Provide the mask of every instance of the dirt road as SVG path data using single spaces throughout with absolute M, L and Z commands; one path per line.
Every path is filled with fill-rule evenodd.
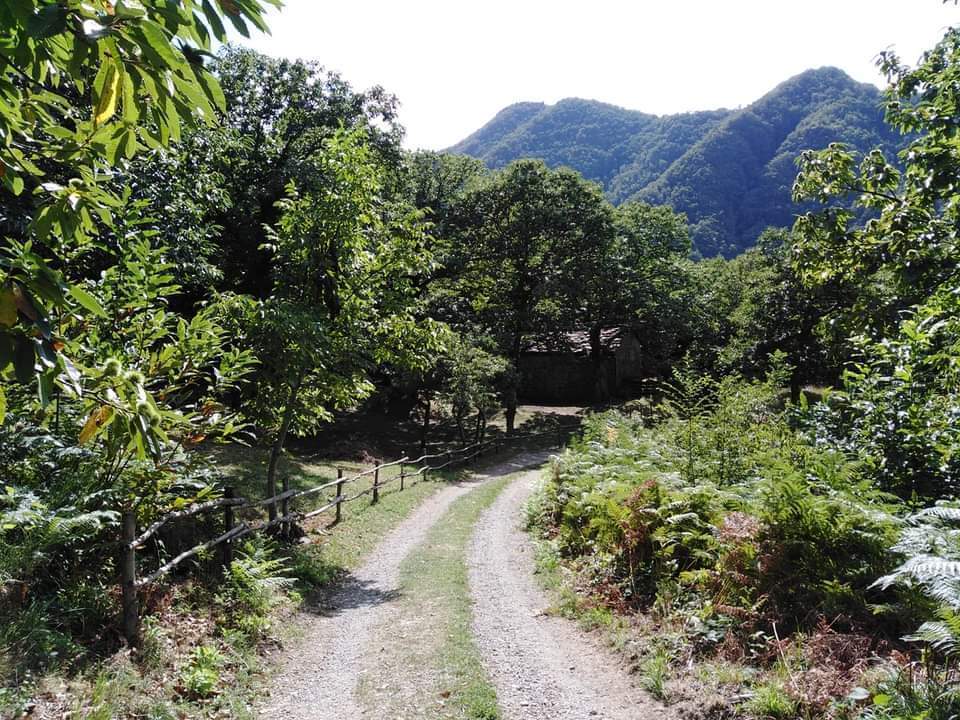
M 543 614 L 550 603 L 534 577 L 533 547 L 521 526 L 524 507 L 541 473 L 536 471 L 525 473 L 509 485 L 480 519 L 475 530 L 469 558 L 470 581 L 474 602 L 474 635 L 486 669 L 497 690 L 498 700 L 505 720 L 583 720 L 590 717 L 611 720 L 650 720 L 669 717 L 665 710 L 637 688 L 609 652 L 567 620 Z
M 417 548 L 450 505 L 488 479 L 518 473 L 517 479 L 510 483 L 477 524 L 467 558 L 474 609 L 473 632 L 484 666 L 494 684 L 504 720 L 580 720 L 593 717 L 614 720 L 652 720 L 666 715 L 634 687 L 609 653 L 598 647 L 567 621 L 542 615 L 548 602 L 534 579 L 531 545 L 519 526 L 523 507 L 541 470 L 528 468 L 544 463 L 547 453 L 525 453 L 474 476 L 473 480 L 441 489 L 403 521 L 371 555 L 371 559 L 303 620 L 303 636 L 283 653 L 274 682 L 275 694 L 259 707 L 260 717 L 290 720 L 343 720 L 383 716 L 374 708 L 365 708 L 357 697 L 357 679 L 376 670 L 377 649 L 371 647 L 373 631 L 401 620 L 399 569 L 404 558 Z M 390 682 L 402 682 L 416 673 L 401 673 Z M 418 688 L 395 688 L 399 692 L 416 694 Z
M 369 561 L 352 575 L 303 621 L 303 635 L 282 655 L 276 678 L 270 685 L 278 690 L 259 709 L 260 717 L 290 720 L 347 720 L 364 717 L 366 713 L 356 700 L 356 682 L 364 670 L 368 640 L 372 628 L 389 621 L 397 610 L 399 566 L 408 553 L 422 542 L 435 522 L 455 500 L 490 478 L 509 474 L 544 460 L 544 453 L 526 453 L 475 475 L 472 480 L 444 488 L 431 497 L 400 524 L 371 555 Z

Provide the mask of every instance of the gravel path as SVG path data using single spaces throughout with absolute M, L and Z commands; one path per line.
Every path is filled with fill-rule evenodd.
M 447 487 L 434 494 L 399 525 L 371 554 L 371 559 L 317 606 L 303 623 L 302 635 L 281 657 L 277 676 L 271 685 L 279 691 L 260 706 L 259 715 L 263 718 L 282 718 L 286 720 L 345 720 L 376 716 L 375 712 L 366 713 L 355 696 L 357 680 L 371 659 L 367 646 L 373 628 L 392 619 L 399 611 L 398 571 L 403 558 L 424 540 L 430 528 L 455 499 L 467 493 L 486 479 L 516 472 L 547 458 L 544 453 L 529 453 L 520 455 L 474 476 L 472 480 Z
M 486 669 L 494 683 L 505 720 L 586 720 L 593 717 L 608 720 L 651 720 L 670 717 L 670 713 L 635 687 L 613 654 L 566 619 L 543 615 L 550 602 L 535 580 L 533 546 L 521 528 L 523 509 L 541 473 L 532 470 L 511 483 L 478 521 L 470 548 L 470 582 L 474 603 L 474 635 Z

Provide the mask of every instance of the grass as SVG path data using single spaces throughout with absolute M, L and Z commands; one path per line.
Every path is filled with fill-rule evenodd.
M 254 501 L 266 498 L 265 481 L 270 448 L 230 445 L 213 449 L 211 454 L 224 474 L 231 479 L 233 488 L 238 495 Z M 287 477 L 291 489 L 301 492 L 337 478 L 338 469 L 343 470 L 344 478 L 348 480 L 384 461 L 371 459 L 370 463 L 363 463 L 352 460 L 319 459 L 312 456 L 288 451 L 281 456 L 278 472 L 278 493 L 281 487 L 281 479 Z M 307 512 L 325 504 L 335 497 L 335 487 L 297 500 L 295 509 Z M 385 486 L 381 492 L 381 496 L 397 491 L 399 486 L 400 466 L 396 465 L 381 470 L 379 477 L 380 484 Z M 350 495 L 368 491 L 373 487 L 373 475 L 366 475 L 345 486 L 345 492 Z M 345 503 L 343 509 L 345 514 L 353 512 L 358 503 L 364 505 L 361 499 L 356 503 Z M 422 478 L 408 478 L 414 485 Z M 406 474 L 410 473 L 411 467 L 406 465 Z
M 781 682 L 772 680 L 754 687 L 753 695 L 745 705 L 745 709 L 752 717 L 773 720 L 793 720 L 798 717 L 798 710 L 797 703 L 787 694 L 785 685 Z
M 375 505 L 364 499 L 343 505 L 343 521 L 337 526 L 328 530 L 329 535 L 320 535 L 316 542 L 296 547 L 293 552 L 294 573 L 301 582 L 301 588 L 308 591 L 314 587 L 325 585 L 344 572 L 357 568 L 381 540 L 425 500 L 447 484 L 463 476 L 465 471 L 443 471 L 425 481 L 419 479 L 414 485 L 407 485 L 402 493 L 396 484 L 380 494 L 380 502 Z
M 643 681 L 644 688 L 657 699 L 666 703 L 669 699 L 668 683 L 670 675 L 670 656 L 666 648 L 659 646 L 654 652 L 642 665 Z
M 263 680 L 260 647 L 269 646 L 276 616 L 292 612 L 299 595 L 334 581 L 340 574 L 359 565 L 367 554 L 420 503 L 466 471 L 442 471 L 424 481 L 420 478 L 400 492 L 398 482 L 383 488 L 378 505 L 370 505 L 369 496 L 344 505 L 343 521 L 336 527 L 315 535 L 313 543 L 280 547 L 291 574 L 299 580 L 297 590 L 263 616 L 254 613 L 228 621 L 217 608 L 217 594 L 222 590 L 216 577 L 195 578 L 169 587 L 167 607 L 157 619 L 144 618 L 144 648 L 137 656 L 124 652 L 91 664 L 74 674 L 54 675 L 39 679 L 38 709 L 51 709 L 51 716 L 71 712 L 78 718 L 140 717 L 147 718 L 253 718 L 251 706 Z M 238 491 L 249 497 L 262 497 L 255 482 L 265 464 L 266 451 L 250 448 L 231 448 L 225 470 L 236 478 Z M 309 487 L 327 477 L 336 477 L 337 464 L 354 473 L 362 468 L 358 463 L 317 463 L 295 456 L 287 456 L 282 467 L 290 474 L 292 487 Z M 263 629 L 265 638 L 251 641 L 250 632 L 238 632 L 235 627 Z
M 263 681 L 262 649 L 271 645 L 278 618 L 293 611 L 300 598 L 361 564 L 380 541 L 429 496 L 468 473 L 469 469 L 439 471 L 424 478 L 409 478 L 402 493 L 397 482 L 388 483 L 381 491 L 379 504 L 371 505 L 369 495 L 344 505 L 342 523 L 328 528 L 332 516 L 322 516 L 308 528 L 310 543 L 280 546 L 279 553 L 287 563 L 286 574 L 294 576 L 298 583 L 270 611 L 226 618 L 218 598 L 222 590 L 219 572 L 202 558 L 196 573 L 186 579 L 155 587 L 144 601 L 155 615 L 145 617 L 145 647 L 138 653 L 121 652 L 53 668 L 40 677 L 23 677 L 13 686 L 0 690 L 0 716 L 7 717 L 7 710 L 36 703 L 36 716 L 60 716 L 68 712 L 78 718 L 119 717 L 168 718 L 252 718 L 252 703 Z M 239 495 L 253 499 L 262 498 L 267 455 L 266 449 L 235 446 L 214 451 L 212 458 L 232 480 Z M 336 477 L 337 467 L 342 467 L 348 477 L 373 465 L 349 461 L 323 460 L 291 453 L 282 459 L 281 472 L 287 474 L 292 488 L 304 489 Z M 484 718 L 483 708 L 488 699 L 480 685 L 456 695 L 478 711 L 471 717 Z M 354 492 L 369 488 L 373 479 L 367 476 L 349 488 Z M 398 477 L 399 466 L 384 471 L 382 481 Z M 325 501 L 317 497 L 296 509 L 307 510 Z M 495 457 L 487 457 L 479 467 L 499 460 Z M 516 448 L 504 452 L 512 454 L 521 450 Z
M 391 688 L 384 688 L 380 675 L 364 678 L 360 684 L 361 696 L 383 716 L 446 718 L 470 718 L 476 720 L 494 720 L 500 718 L 495 691 L 482 666 L 471 628 L 472 614 L 466 557 L 468 545 L 477 520 L 514 476 L 506 476 L 482 485 L 456 501 L 432 529 L 423 544 L 411 553 L 401 566 L 401 587 L 403 595 L 401 617 L 393 619 L 389 628 L 382 628 L 382 662 L 388 667 L 417 669 L 416 697 L 402 697 Z
M 591 600 L 577 591 L 573 574 L 564 566 L 554 543 L 544 539 L 534 537 L 536 575 L 541 586 L 546 589 L 551 600 L 551 606 L 548 611 L 552 614 L 575 621 L 585 631 L 601 631 L 608 642 L 616 649 L 621 650 L 627 641 L 628 629 L 625 619 L 609 608 Z

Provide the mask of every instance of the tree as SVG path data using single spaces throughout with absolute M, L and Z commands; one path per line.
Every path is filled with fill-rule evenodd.
M 609 244 L 597 243 L 596 263 L 589 273 L 583 275 L 578 324 L 589 328 L 591 355 L 597 369 L 597 400 L 607 397 L 607 389 L 600 384 L 605 375 L 601 370 L 601 332 L 604 327 L 627 325 L 638 331 L 645 340 L 647 363 L 650 374 L 665 371 L 677 342 L 678 329 L 684 316 L 678 298 L 688 275 L 682 263 L 691 250 L 686 218 L 666 207 L 655 207 L 635 201 L 626 203 L 615 210 L 613 218 L 613 235 Z
M 772 353 L 782 352 L 791 369 L 789 381 L 792 399 L 798 402 L 803 385 L 815 381 L 837 381 L 844 353 L 844 338 L 838 337 L 837 328 L 824 319 L 843 309 L 852 301 L 833 283 L 810 287 L 802 283 L 792 264 L 793 239 L 789 231 L 770 228 L 757 240 L 757 247 L 729 261 L 730 273 L 719 274 L 718 281 L 734 282 L 735 304 L 728 309 L 730 339 L 720 351 L 718 361 L 721 368 L 757 377 L 766 373 Z
M 482 442 L 488 416 L 497 408 L 501 388 L 508 382 L 511 369 L 509 362 L 483 346 L 489 344 L 474 338 L 457 337 L 450 342 L 446 352 L 440 360 L 441 398 L 448 406 L 458 430 L 461 443 L 467 445 L 465 422 L 471 414 L 477 413 L 473 435 L 474 442 Z
M 206 171 L 218 174 L 228 202 L 211 204 L 207 213 L 211 222 L 220 228 L 213 257 L 225 276 L 219 287 L 264 298 L 271 293 L 270 255 L 261 248 L 265 241 L 264 226 L 277 224 L 280 210 L 277 203 L 285 197 L 288 183 L 294 181 L 302 193 L 309 193 L 326 178 L 317 174 L 314 157 L 340 128 L 361 130 L 367 135 L 366 144 L 386 171 L 382 183 L 390 183 L 389 174 L 401 164 L 400 141 L 403 132 L 396 120 L 397 99 L 378 87 L 359 93 L 336 73 L 327 72 L 318 63 L 270 58 L 248 49 L 227 47 L 217 57 L 216 69 L 225 97 L 224 129 L 215 131 L 211 142 L 228 147 L 230 152 L 215 152 Z
M 413 205 L 428 212 L 433 225 L 432 234 L 438 242 L 450 242 L 450 222 L 458 201 L 464 192 L 486 174 L 487 170 L 481 161 L 466 156 L 446 154 L 432 151 L 418 151 L 406 155 L 404 159 L 403 176 L 404 194 Z
M 471 313 L 476 322 L 494 336 L 502 352 L 516 364 L 526 335 L 556 333 L 568 326 L 576 316 L 576 310 L 583 302 L 583 279 L 597 267 L 611 236 L 612 211 L 597 187 L 569 169 L 550 170 L 540 161 L 519 161 L 482 180 L 466 191 L 458 204 L 454 231 L 462 253 L 464 272 L 458 284 L 460 294 L 469 299 Z M 506 393 L 507 427 L 512 432 L 516 408 L 515 393 Z
M 0 5 L 0 180 L 9 198 L 33 193 L 32 202 L 19 204 L 23 222 L 6 224 L 19 235 L 6 238 L 0 248 L 0 348 L 0 374 L 6 384 L 12 376 L 23 383 L 40 376 L 40 390 L 67 370 L 57 356 L 63 343 L 55 331 L 54 314 L 80 316 L 105 314 L 97 300 L 71 281 L 68 270 L 92 247 L 101 231 L 114 225 L 124 204 L 120 195 L 109 186 L 109 168 L 147 148 L 159 148 L 179 139 L 182 127 L 214 122 L 225 102 L 219 84 L 202 63 L 213 39 L 226 41 L 225 19 L 246 35 L 249 23 L 266 31 L 262 16 L 266 4 L 277 5 L 276 0 L 242 0 L 217 6 L 207 1 L 121 0 L 115 3 L 62 3 L 43 0 L 24 0 Z
M 368 374 L 379 365 L 390 363 L 402 367 L 421 367 L 440 346 L 444 329 L 433 321 L 419 321 L 414 317 L 415 277 L 430 264 L 418 210 L 385 200 L 382 196 L 385 169 L 362 131 L 340 132 L 325 140 L 312 159 L 311 175 L 319 179 L 312 191 L 301 193 L 292 182 L 286 199 L 280 202 L 280 219 L 269 235 L 274 291 L 263 302 L 248 297 L 242 322 L 243 341 L 251 343 L 262 365 L 254 395 L 247 400 L 248 412 L 270 431 L 271 451 L 267 477 L 267 496 L 275 496 L 277 467 L 289 432 L 304 434 L 330 418 L 333 410 L 352 406 L 374 390 Z
M 906 67 L 891 53 L 883 53 L 880 63 L 891 81 L 886 96 L 886 118 L 911 139 L 896 165 L 877 150 L 860 157 L 840 146 L 804 155 L 794 191 L 797 199 L 811 199 L 829 205 L 824 210 L 799 217 L 795 229 L 794 261 L 799 275 L 814 288 L 826 282 L 839 282 L 858 290 L 854 319 L 857 335 L 850 340 L 856 352 L 827 428 L 837 441 L 865 456 L 883 486 L 904 496 L 953 494 L 960 485 L 960 436 L 956 431 L 956 418 L 960 413 L 960 377 L 956 369 L 960 353 L 958 239 L 960 195 L 955 178 L 960 170 L 960 132 L 954 119 L 960 115 L 960 88 L 956 70 L 960 65 L 960 29 L 952 28 L 913 70 Z M 862 226 L 851 222 L 857 209 L 869 210 L 873 217 Z
M 825 208 L 802 215 L 797 221 L 794 254 L 797 271 L 809 285 L 835 282 L 854 287 L 860 300 L 852 313 L 862 319 L 852 327 L 878 335 L 895 328 L 902 310 L 921 301 L 956 273 L 958 265 L 958 203 L 955 178 L 960 153 L 956 146 L 958 132 L 952 118 L 960 104 L 960 91 L 951 73 L 960 59 L 960 29 L 954 28 L 928 53 L 916 69 L 906 68 L 892 52 L 881 53 L 879 64 L 890 82 L 885 101 L 887 121 L 911 140 L 895 162 L 878 149 L 860 155 L 837 143 L 824 151 L 803 153 L 794 190 L 795 200 L 819 202 Z M 859 213 L 871 218 L 865 223 L 856 222 Z
M 179 291 L 162 248 L 152 247 L 150 231 L 139 231 L 136 238 L 127 241 L 119 261 L 104 272 L 94 289 L 110 312 L 105 317 L 82 321 L 72 318 L 63 319 L 60 328 L 68 348 L 61 360 L 65 365 L 63 393 L 69 402 L 64 412 L 72 420 L 79 420 L 78 444 L 96 446 L 100 488 L 110 496 L 118 495 L 125 506 L 139 505 L 142 516 L 165 509 L 164 498 L 189 465 L 183 451 L 209 439 L 230 437 L 238 427 L 237 415 L 228 409 L 227 401 L 253 369 L 255 361 L 248 349 L 229 346 L 226 330 L 217 321 L 217 308 L 205 307 L 187 318 L 168 311 L 169 302 Z M 60 418 L 62 398 L 57 394 L 56 411 Z M 132 208 L 123 214 L 129 220 L 137 210 Z M 76 367 L 67 357 L 77 359 Z M 41 364 L 52 361 L 41 357 Z
M 468 157 L 427 151 L 406 154 L 403 168 L 402 193 L 414 206 L 426 212 L 430 223 L 428 236 L 435 263 L 432 273 L 423 276 L 423 291 L 428 300 L 425 310 L 433 317 L 453 323 L 470 321 L 470 313 L 463 310 L 464 300 L 458 291 L 456 281 L 462 275 L 467 254 L 459 242 L 455 228 L 455 218 L 462 196 L 488 172 L 481 161 Z

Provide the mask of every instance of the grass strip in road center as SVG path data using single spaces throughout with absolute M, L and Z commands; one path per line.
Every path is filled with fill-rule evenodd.
M 466 552 L 477 520 L 509 482 L 518 476 L 513 474 L 487 482 L 456 501 L 437 522 L 424 542 L 407 557 L 401 567 L 401 607 L 399 613 L 375 632 L 370 668 L 360 682 L 360 696 L 365 705 L 381 717 L 426 718 L 467 718 L 473 720 L 495 720 L 500 717 L 495 690 L 484 670 L 472 634 L 472 612 L 466 562 Z

